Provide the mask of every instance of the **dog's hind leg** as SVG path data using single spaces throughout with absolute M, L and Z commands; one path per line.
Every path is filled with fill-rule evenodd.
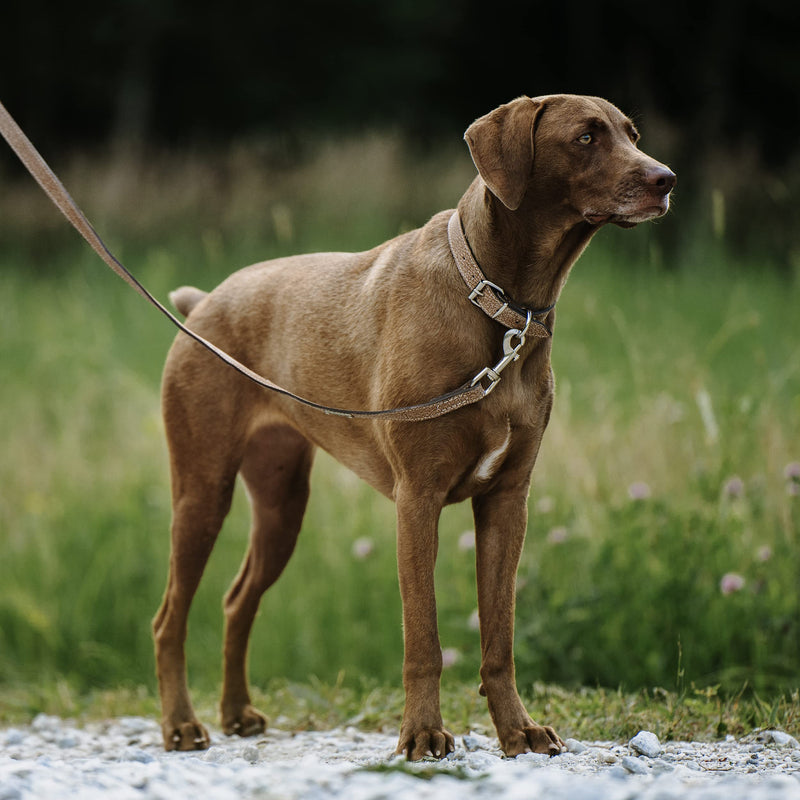
M 226 620 L 224 654 L 224 680 L 221 707 L 222 726 L 225 733 L 246 736 L 262 732 L 266 726 L 266 718 L 251 705 L 247 676 L 247 655 L 250 632 L 262 595 L 279 577 L 293 552 L 300 529 L 309 494 L 309 476 L 315 448 L 300 433 L 286 425 L 271 425 L 259 429 L 248 441 L 241 469 L 251 502 L 253 519 L 249 547 L 239 573 L 225 597 L 224 606 Z
M 207 748 L 210 742 L 207 732 L 196 718 L 190 701 L 187 683 L 184 647 L 189 609 L 215 541 L 230 506 L 236 472 L 235 465 L 219 475 L 178 475 L 173 462 L 173 519 L 171 531 L 171 549 L 168 582 L 162 604 L 153 622 L 157 671 L 162 708 L 162 730 L 166 750 L 190 750 Z
M 193 364 L 178 344 L 165 371 L 163 402 L 164 421 L 170 453 L 172 504 L 171 548 L 167 586 L 161 606 L 153 621 L 156 665 L 162 709 L 162 731 L 166 750 L 202 750 L 210 745 L 208 733 L 195 716 L 188 691 L 184 647 L 190 606 L 224 519 L 229 511 L 237 474 L 244 450 L 239 403 L 227 401 L 222 393 L 207 392 L 190 379 Z

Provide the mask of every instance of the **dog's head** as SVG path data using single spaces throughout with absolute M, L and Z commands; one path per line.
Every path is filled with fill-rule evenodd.
M 600 98 L 571 95 L 550 95 L 536 98 L 521 97 L 476 120 L 466 131 L 465 138 L 480 176 L 493 195 L 510 211 L 521 209 L 527 199 L 564 211 L 570 217 L 596 225 L 611 222 L 627 228 L 667 213 L 676 177 L 670 169 L 639 150 L 637 144 L 639 136 L 633 123 L 612 104 Z

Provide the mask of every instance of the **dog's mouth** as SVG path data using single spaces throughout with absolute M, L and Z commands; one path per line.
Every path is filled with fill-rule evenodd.
M 664 202 L 648 205 L 630 212 L 616 213 L 587 212 L 583 215 L 586 222 L 594 226 L 599 226 L 608 223 L 612 223 L 624 228 L 630 228 L 640 223 L 660 217 L 667 213 L 669 206 L 668 198 Z
M 610 221 L 612 217 L 612 214 L 590 213 L 585 213 L 584 218 L 589 224 L 594 225 L 600 225 Z

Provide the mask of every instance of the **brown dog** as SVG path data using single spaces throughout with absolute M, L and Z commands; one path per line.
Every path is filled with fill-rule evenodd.
M 481 685 L 504 752 L 511 757 L 524 752 L 559 753 L 564 744 L 552 728 L 533 723 L 518 696 L 512 655 L 516 572 L 525 534 L 530 479 L 554 397 L 550 360 L 553 309 L 571 267 L 598 228 L 609 221 L 626 228 L 666 213 L 676 177 L 668 168 L 637 150 L 635 126 L 614 106 L 600 98 L 558 95 L 514 100 L 472 123 L 465 136 L 479 174 L 458 203 L 457 226 L 490 284 L 466 285 L 447 239 L 452 210 L 435 215 L 426 225 L 361 254 L 325 253 L 284 258 L 255 265 L 235 273 L 210 294 L 184 287 L 172 299 L 192 328 L 264 376 L 312 400 L 346 409 L 382 409 L 421 403 L 472 379 L 494 391 L 485 399 L 435 419 L 417 422 L 333 417 L 252 384 L 223 365 L 184 334 L 179 334 L 168 356 L 163 383 L 163 408 L 171 459 L 173 514 L 169 580 L 154 626 L 165 748 L 184 750 L 208 747 L 209 735 L 194 715 L 186 682 L 184 650 L 188 609 L 230 503 L 237 471 L 247 485 L 253 516 L 250 544 L 240 572 L 225 598 L 224 684 L 220 711 L 225 734 L 253 735 L 264 730 L 266 719 L 251 705 L 246 676 L 247 641 L 262 593 L 278 578 L 293 552 L 309 494 L 309 475 L 316 446 L 322 447 L 396 504 L 398 565 L 403 606 L 405 710 L 397 750 L 414 759 L 453 751 L 454 738 L 443 726 L 438 699 L 442 664 L 434 592 L 438 518 L 444 505 L 471 498 L 475 521 L 482 660 Z M 528 322 L 523 331 L 469 302 L 509 303 Z

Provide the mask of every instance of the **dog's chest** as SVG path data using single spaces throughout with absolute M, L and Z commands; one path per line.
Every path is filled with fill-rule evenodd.
M 482 483 L 492 479 L 501 467 L 511 444 L 511 427 L 510 420 L 506 420 L 505 426 L 492 429 L 484 439 L 483 450 L 478 459 L 472 473 L 473 479 Z

